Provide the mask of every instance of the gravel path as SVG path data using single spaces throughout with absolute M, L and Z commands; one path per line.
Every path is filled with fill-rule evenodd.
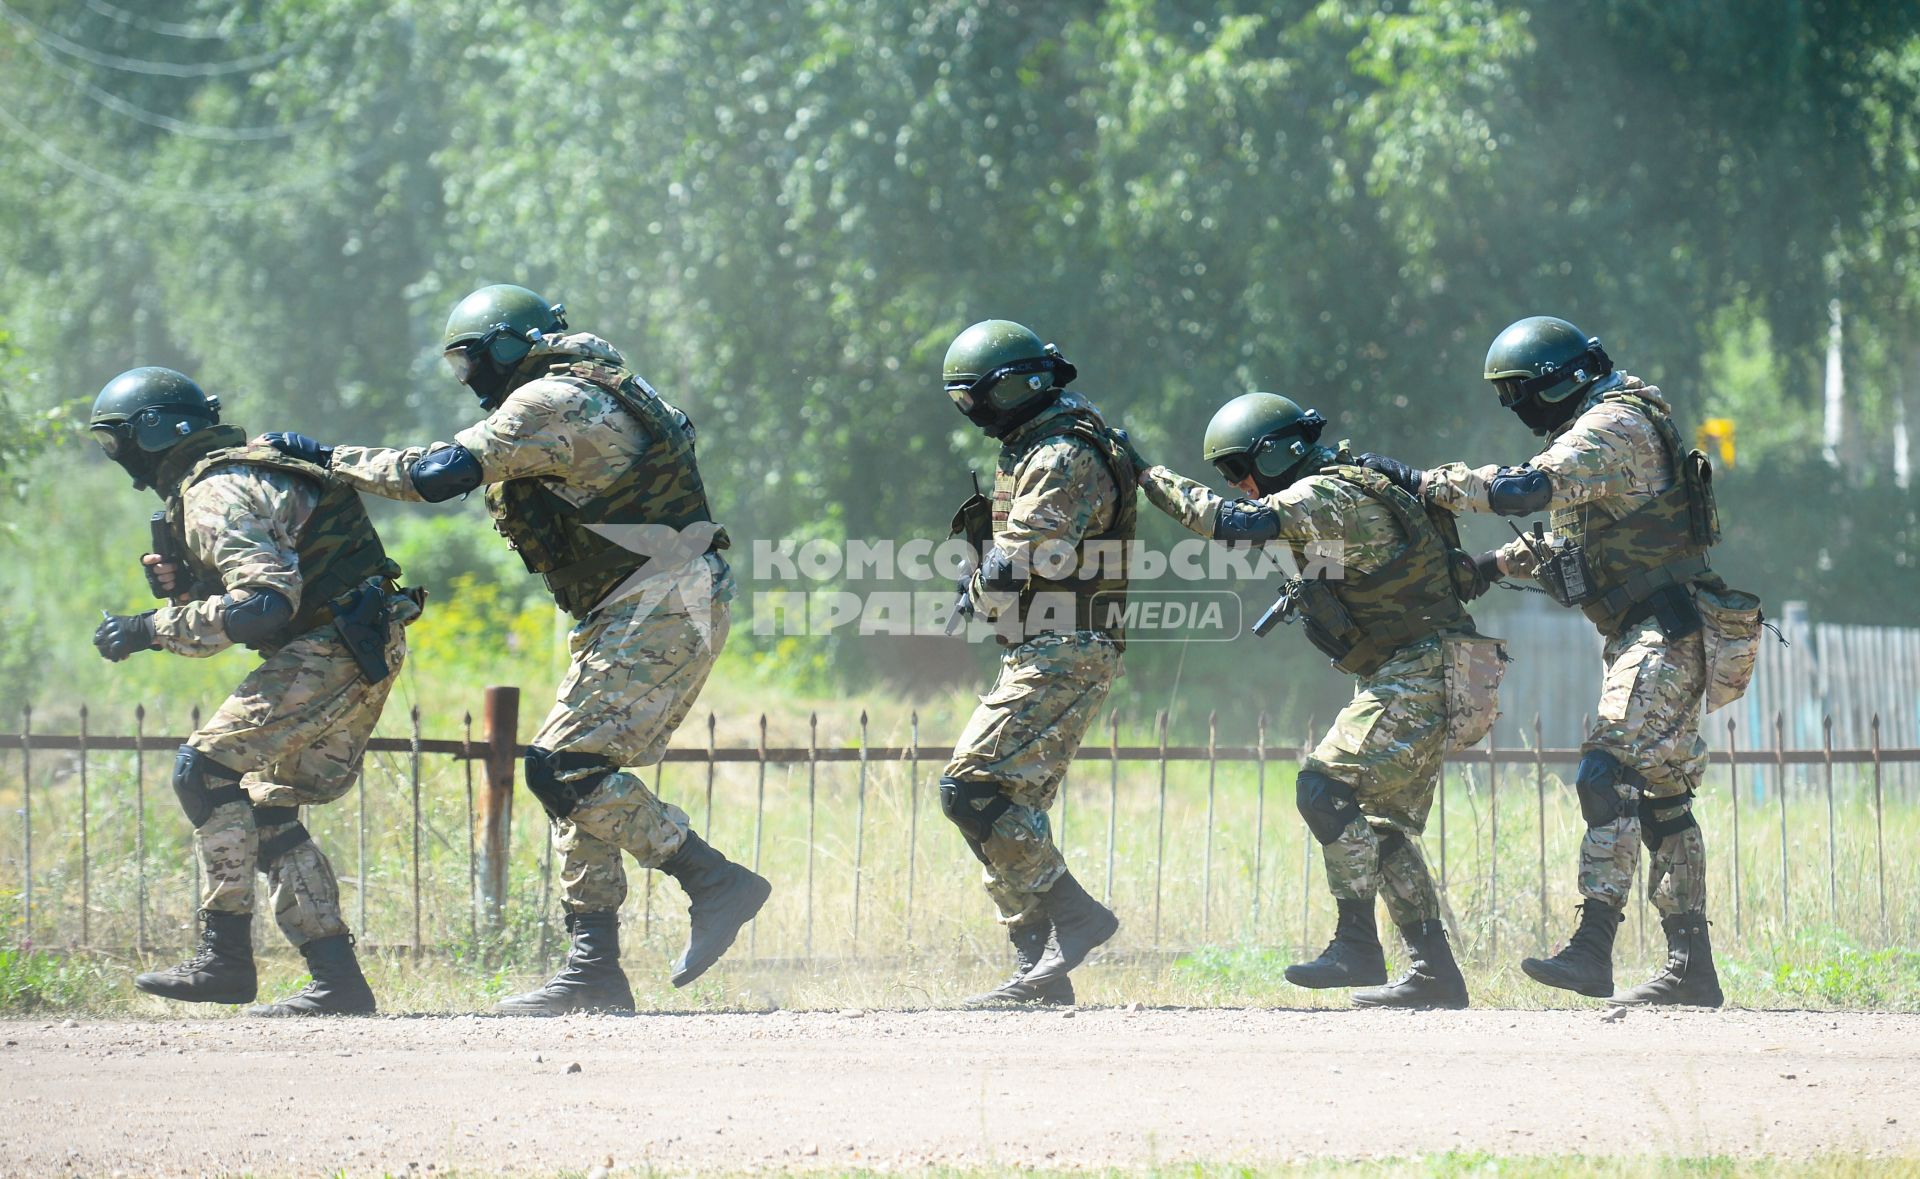
M 296 1022 L 220 1018 L 153 1022 L 0 1021 L 0 1171 L 9 1174 L 198 1172 L 557 1171 L 652 1164 L 665 1167 L 1134 1165 L 1179 1159 L 1240 1163 L 1311 1156 L 1395 1156 L 1461 1148 L 1509 1153 L 1810 1155 L 1840 1151 L 1920 1157 L 1920 1016 L 1789 1012 L 1370 1012 L 1104 1009 L 1062 1013 L 873 1012 L 676 1015 L 524 1021 L 468 1016 Z

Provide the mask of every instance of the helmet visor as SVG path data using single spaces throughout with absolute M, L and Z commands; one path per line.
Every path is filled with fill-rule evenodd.
M 458 382 L 464 385 L 468 384 L 476 366 L 473 353 L 474 345 L 470 343 L 448 349 L 443 353 L 443 357 Z
M 964 414 L 972 412 L 977 403 L 971 384 L 960 384 L 950 383 L 944 386 L 946 393 L 960 411 Z
M 97 424 L 89 426 L 89 432 L 105 454 L 112 459 L 118 459 L 132 450 L 132 430 L 126 423 Z
M 1511 409 L 1526 399 L 1532 392 L 1528 378 L 1498 378 L 1492 381 L 1502 407 Z
M 1214 467 L 1229 484 L 1239 484 L 1254 473 L 1254 466 L 1252 458 L 1248 453 L 1240 452 L 1218 456 L 1213 462 Z

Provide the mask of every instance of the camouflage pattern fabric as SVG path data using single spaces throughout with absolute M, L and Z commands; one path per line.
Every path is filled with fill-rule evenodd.
M 1073 551 L 1084 539 L 1111 531 L 1124 510 L 1122 495 L 1130 497 L 1133 490 L 1116 487 L 1106 459 L 1085 441 L 1069 434 L 1053 437 L 1029 449 L 1028 441 L 1058 428 L 1060 418 L 1078 413 L 1098 418 L 1098 410 L 1078 394 L 1067 392 L 1054 404 L 1003 440 L 1002 454 L 1019 456 L 1013 470 L 1003 473 L 1012 488 L 995 507 L 993 544 L 1009 557 L 1018 571 L 1043 567 L 1048 551 Z M 991 621 L 1018 609 L 1020 593 L 986 589 L 977 569 L 968 588 L 978 615 Z M 1074 570 L 1071 576 L 1085 576 L 1093 570 Z
M 1439 901 L 1419 845 L 1450 734 L 1497 709 L 1498 666 L 1479 658 L 1450 659 L 1450 635 L 1431 635 L 1400 648 L 1372 673 L 1357 678 L 1356 693 L 1304 764 L 1354 788 L 1362 812 L 1324 852 L 1329 888 L 1338 899 L 1384 898 L 1396 924 L 1439 918 Z M 1349 479 L 1310 473 L 1281 491 L 1253 501 L 1275 513 L 1281 543 L 1292 545 L 1302 565 L 1324 561 L 1364 576 L 1385 567 L 1408 546 L 1405 530 L 1388 507 Z M 1192 531 L 1212 537 L 1224 496 L 1158 465 L 1146 472 L 1142 485 L 1150 501 Z M 1309 461 L 1312 469 L 1334 462 L 1335 452 L 1318 446 Z
M 1323 851 L 1330 892 L 1339 899 L 1367 899 L 1381 894 L 1396 924 L 1439 918 L 1439 900 L 1417 842 L 1427 820 L 1446 747 L 1448 716 L 1443 639 L 1436 635 L 1403 648 L 1373 675 L 1358 678 L 1355 693 L 1301 767 L 1317 770 L 1353 787 L 1362 813 Z M 1385 840 L 1393 854 L 1382 858 L 1382 836 L 1394 832 L 1406 838 Z
M 995 822 L 988 838 L 975 849 L 986 864 L 984 885 L 999 909 L 1003 923 L 1014 925 L 1041 918 L 1038 899 L 1067 868 L 1053 840 L 1047 815 L 1070 764 L 1121 667 L 1121 652 L 1114 642 L 1091 632 L 1048 633 L 1007 650 L 998 677 L 969 719 L 943 776 L 966 782 L 994 783 L 1013 804 Z
M 1671 818 L 1689 808 L 1689 796 L 1700 784 L 1709 756 L 1699 732 L 1700 706 L 1707 680 L 1702 633 L 1671 641 L 1651 621 L 1617 636 L 1604 647 L 1605 672 L 1596 722 L 1581 748 L 1604 750 L 1645 777 L 1648 797 L 1675 800 L 1672 810 L 1655 810 L 1656 817 Z M 1629 896 L 1642 842 L 1638 816 L 1586 831 L 1580 851 L 1580 889 L 1583 896 L 1622 905 Z M 1650 855 L 1649 898 L 1664 912 L 1696 912 L 1704 908 L 1706 897 L 1704 846 L 1699 829 L 1695 826 L 1663 841 Z M 1634 787 L 1622 786 L 1623 796 L 1639 797 Z
M 552 492 L 568 503 L 585 504 L 612 489 L 631 468 L 634 456 L 645 451 L 649 441 L 641 425 L 610 395 L 576 380 L 541 378 L 518 387 L 483 420 L 457 433 L 453 439 L 479 461 L 485 484 L 523 478 L 550 477 Z M 335 447 L 330 471 L 357 489 L 392 499 L 420 502 L 409 475 L 412 465 L 428 451 L 448 444 L 401 448 Z M 624 357 L 611 344 L 587 333 L 574 333 L 537 344 L 526 364 L 561 364 L 587 360 L 624 367 Z
M 302 806 L 329 803 L 345 795 L 357 779 L 366 746 L 396 676 L 370 686 L 331 627 L 300 636 L 266 659 L 189 739 L 188 744 L 216 762 L 244 773 L 241 785 L 253 806 Z M 217 912 L 252 913 L 259 841 L 285 830 L 280 825 L 257 831 L 252 805 L 230 802 L 220 806 L 195 834 L 208 885 L 202 907 Z M 323 852 L 309 840 L 283 855 L 268 872 L 269 892 L 277 923 L 292 944 L 346 932 L 334 873 Z M 385 657 L 397 673 L 406 658 L 404 627 L 419 616 L 413 600 L 396 594 L 390 598 L 392 613 Z
M 569 636 L 571 665 L 554 706 L 531 743 L 550 750 L 596 755 L 621 767 L 659 764 L 674 732 L 684 722 L 727 640 L 731 608 L 723 600 L 701 605 L 697 589 L 685 595 L 695 601 L 649 602 L 641 595 L 609 603 L 578 624 Z M 553 843 L 560 860 L 562 903 L 571 912 L 611 911 L 624 902 L 628 886 L 621 851 L 631 854 L 644 867 L 657 867 L 679 849 L 691 827 L 684 811 L 657 798 L 635 774 L 621 772 L 610 776 L 566 818 L 552 822 Z M 731 581 L 718 557 L 700 568 L 709 594 Z
M 1604 647 L 1602 692 L 1596 722 L 1581 748 L 1606 750 L 1648 780 L 1647 795 L 1676 801 L 1655 816 L 1673 817 L 1687 808 L 1686 797 L 1699 785 L 1707 754 L 1698 731 L 1701 703 L 1708 681 L 1701 633 L 1671 641 L 1650 621 L 1610 637 Z M 1579 511 L 1589 527 L 1624 517 L 1673 487 L 1678 477 L 1654 421 L 1630 402 L 1607 394 L 1624 391 L 1670 413 L 1657 388 L 1622 373 L 1588 391 L 1574 417 L 1528 465 L 1550 476 L 1552 518 L 1560 528 Z M 1578 860 L 1581 894 L 1620 906 L 1629 896 L 1642 841 L 1637 815 L 1585 832 Z M 1704 842 L 1696 826 L 1666 839 L 1650 858 L 1649 897 L 1665 913 L 1701 911 L 1706 903 Z M 1488 487 L 1500 468 L 1453 463 L 1424 473 L 1422 495 L 1450 511 L 1489 512 Z M 1500 567 L 1508 576 L 1533 577 L 1536 560 L 1518 539 L 1499 550 Z
M 532 743 L 548 750 L 592 754 L 623 767 L 658 763 L 675 729 L 684 721 L 726 641 L 735 582 L 724 558 L 706 553 L 664 570 L 644 569 L 645 582 L 618 585 L 569 634 L 570 668 L 554 706 Z M 485 484 L 541 477 L 549 494 L 578 507 L 615 489 L 650 443 L 644 427 L 608 392 L 580 379 L 543 376 L 517 388 L 486 418 L 454 436 L 479 462 Z M 566 820 L 553 822 L 554 845 L 562 860 L 562 902 L 572 912 L 616 910 L 627 894 L 622 849 L 651 868 L 677 851 L 690 827 L 683 811 L 661 802 L 634 774 L 610 775 Z M 431 447 L 383 448 L 340 446 L 334 450 L 331 472 L 354 486 L 389 498 L 418 501 L 408 470 Z M 588 362 L 624 368 L 622 354 L 599 337 L 577 332 L 537 343 L 523 370 Z
M 281 593 L 298 612 L 303 592 L 297 541 L 319 502 L 318 490 L 309 482 L 284 472 L 257 466 L 230 466 L 212 472 L 185 489 L 180 506 L 183 537 L 191 562 L 213 572 L 228 591 L 266 589 Z M 182 605 L 162 605 L 154 615 L 154 633 L 161 649 L 193 657 L 210 656 L 233 645 L 225 630 L 226 598 L 217 594 Z

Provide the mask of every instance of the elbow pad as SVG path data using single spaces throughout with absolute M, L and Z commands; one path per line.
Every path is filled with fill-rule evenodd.
M 1279 536 L 1279 516 L 1270 508 L 1251 500 L 1222 501 L 1218 509 L 1214 525 L 1214 538 L 1225 542 L 1261 542 L 1273 540 Z
M 993 592 L 1019 592 L 1028 580 L 1023 571 L 1016 570 L 1012 558 L 1005 550 L 995 547 L 989 551 L 979 567 L 983 588 Z
M 457 444 L 427 452 L 410 467 L 409 476 L 415 490 L 427 502 L 441 502 L 468 493 L 481 485 L 483 478 L 480 463 L 467 449 Z
M 252 586 L 243 597 L 230 594 L 224 599 L 223 626 L 228 637 L 237 644 L 250 645 L 267 640 L 280 632 L 294 618 L 291 602 L 278 591 Z
M 1551 498 L 1551 483 L 1546 473 L 1524 466 L 1522 467 L 1501 467 L 1489 485 L 1489 507 L 1494 513 L 1506 516 L 1519 516 L 1533 514 L 1546 508 Z

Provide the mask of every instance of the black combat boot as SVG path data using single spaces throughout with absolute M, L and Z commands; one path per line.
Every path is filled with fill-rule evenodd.
M 689 897 L 690 939 L 671 976 L 672 985 L 682 988 L 702 975 L 732 945 L 741 926 L 752 920 L 771 894 L 770 882 L 744 867 L 733 863 L 690 830 L 681 846 L 659 869 L 678 880 Z
M 1091 897 L 1069 872 L 1063 872 L 1047 890 L 1039 894 L 1040 905 L 1052 924 L 1052 933 L 1038 962 L 1021 978 L 1021 985 L 1036 997 L 1065 982 L 1068 973 L 1082 963 L 1091 951 L 1111 938 L 1120 924 L 1113 912 Z
M 1378 937 L 1373 899 L 1353 900 L 1336 898 L 1338 917 L 1333 940 L 1316 960 L 1289 966 L 1283 973 L 1288 982 L 1301 987 L 1313 989 L 1379 985 L 1387 982 L 1384 953 Z
M 248 1015 L 267 1017 L 374 1014 L 377 1010 L 376 1000 L 359 966 L 351 934 L 340 934 L 310 940 L 299 948 L 308 965 L 312 981 L 300 992 L 278 1002 L 249 1009 Z
M 500 1014 L 522 1016 L 555 1016 L 584 1011 L 632 1012 L 634 1006 L 630 985 L 619 965 L 618 913 L 611 911 L 566 914 L 565 921 L 573 939 L 569 954 L 559 973 L 541 988 L 502 1000 L 495 1009 Z
M 1026 984 L 1026 977 L 1043 957 L 1051 931 L 1050 924 L 1043 921 L 1008 927 L 1009 939 L 1014 949 L 1016 970 L 1009 980 L 994 990 L 966 998 L 962 1005 L 968 1007 L 983 1007 L 1007 1004 L 1039 1003 L 1045 1005 L 1072 1005 L 1075 1001 L 1074 989 L 1068 975 L 1058 975 L 1037 989 Z
M 257 979 L 250 938 L 251 915 L 201 911 L 203 930 L 197 952 L 188 960 L 166 970 L 136 975 L 134 985 L 143 992 L 179 1001 L 231 1004 L 249 1003 L 257 996 Z
M 1559 953 L 1548 959 L 1527 958 L 1520 963 L 1524 972 L 1537 982 L 1596 998 L 1608 998 L 1613 992 L 1612 953 L 1617 929 L 1624 918 L 1621 910 L 1604 901 L 1587 898 L 1581 906 L 1582 914 L 1578 928 Z
M 1470 1005 L 1466 985 L 1448 944 L 1444 924 L 1437 919 L 1402 926 L 1401 931 L 1409 952 L 1408 970 L 1404 977 L 1386 986 L 1355 991 L 1352 1002 L 1359 1007 L 1434 1008 L 1463 1009 Z
M 1665 969 L 1648 981 L 1610 1000 L 1614 1005 L 1684 1005 L 1718 1008 L 1724 1000 L 1713 958 L 1707 921 L 1703 912 L 1664 915 L 1661 922 L 1668 941 L 1669 956 Z

